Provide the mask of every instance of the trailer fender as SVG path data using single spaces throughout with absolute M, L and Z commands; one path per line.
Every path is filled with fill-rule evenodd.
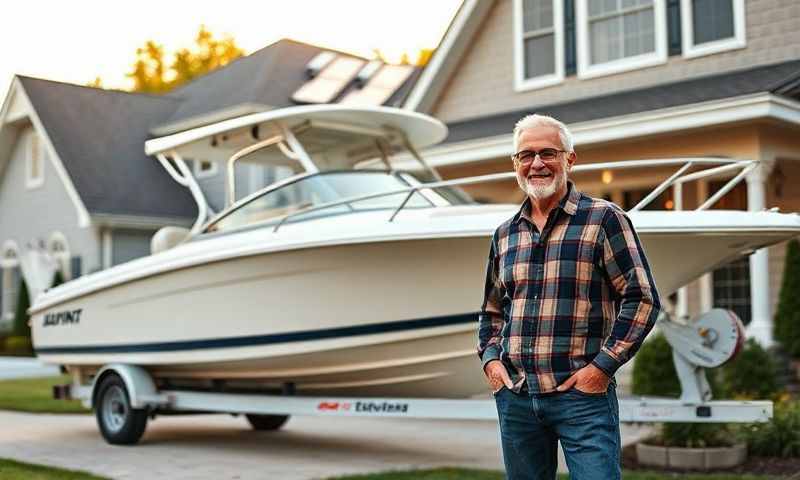
M 110 364 L 101 368 L 95 376 L 92 386 L 91 399 L 91 403 L 90 407 L 94 407 L 97 393 L 97 388 L 105 377 L 110 374 L 117 374 L 123 381 L 129 396 L 131 407 L 139 409 L 166 404 L 168 399 L 164 396 L 159 394 L 152 378 L 146 370 L 139 366 L 126 364 Z

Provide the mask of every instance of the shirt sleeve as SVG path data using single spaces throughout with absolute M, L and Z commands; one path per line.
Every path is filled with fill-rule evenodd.
M 494 235 L 490 249 L 486 272 L 484 298 L 479 315 L 478 346 L 477 350 L 483 367 L 490 361 L 500 359 L 501 349 L 500 350 L 501 334 L 504 323 L 502 307 L 502 286 L 499 280 L 499 259 L 497 253 L 497 234 Z
M 604 216 L 601 234 L 602 238 L 602 264 L 619 301 L 618 306 L 619 310 L 609 335 L 592 363 L 610 376 L 635 354 L 654 325 L 661 310 L 660 299 L 644 252 L 630 220 L 625 213 L 615 207 L 611 207 Z

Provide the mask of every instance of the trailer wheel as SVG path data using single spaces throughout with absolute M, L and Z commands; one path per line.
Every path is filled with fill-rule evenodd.
M 267 431 L 278 430 L 286 423 L 289 418 L 289 415 L 270 415 L 250 414 L 246 414 L 246 418 L 254 430 L 261 431 Z
M 132 445 L 138 442 L 145 430 L 147 422 L 147 411 L 143 409 L 135 409 L 131 407 L 129 394 L 123 380 L 116 374 L 112 373 L 103 378 L 97 392 L 95 403 L 95 416 L 102 435 L 109 444 L 122 445 Z

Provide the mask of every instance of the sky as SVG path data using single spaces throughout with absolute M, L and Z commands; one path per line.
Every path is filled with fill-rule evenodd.
M 218 37 L 229 33 L 248 54 L 282 38 L 288 38 L 371 57 L 374 48 L 380 49 L 390 61 L 398 61 L 403 51 L 415 55 L 421 48 L 433 48 L 438 44 L 460 4 L 460 0 L 265 0 L 259 2 L 234 0 L 216 1 L 140 0 L 133 2 L 86 0 L 75 1 L 45 0 L 28 0 L 5 4 L 0 39 L 0 103 L 5 96 L 14 74 L 19 74 L 85 85 L 99 75 L 105 88 L 130 88 L 130 82 L 125 76 L 134 63 L 136 49 L 151 39 L 163 45 L 168 53 L 191 45 L 201 24 Z

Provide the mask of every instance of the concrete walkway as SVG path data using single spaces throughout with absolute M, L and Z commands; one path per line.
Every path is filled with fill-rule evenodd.
M 489 421 L 428 421 L 424 420 L 300 417 L 292 418 L 279 432 L 253 432 L 244 419 L 221 415 L 161 417 L 150 423 L 142 442 L 134 447 L 117 447 L 106 444 L 99 433 L 92 415 L 34 415 L 0 411 L 0 457 L 87 471 L 114 479 L 155 478 L 186 479 L 320 479 L 339 475 L 442 466 L 455 466 L 501 470 L 502 466 L 496 423 Z M 623 426 L 623 442 L 628 443 L 641 436 L 642 430 Z

